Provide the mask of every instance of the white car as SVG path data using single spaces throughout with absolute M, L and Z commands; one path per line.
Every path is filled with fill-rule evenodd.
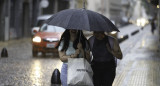
M 38 30 L 39 32 L 40 27 L 44 22 L 46 20 L 52 16 L 53 15 L 42 15 L 38 17 L 37 20 L 35 27 L 33 27 L 31 32 L 32 34 L 33 37 Z

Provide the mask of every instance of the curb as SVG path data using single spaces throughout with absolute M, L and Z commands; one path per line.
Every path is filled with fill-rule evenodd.
M 119 43 L 121 43 L 127 39 L 130 37 L 128 36 L 133 36 L 137 34 L 140 30 L 138 29 L 128 34 L 124 35 L 124 37 L 122 38 L 118 38 Z M 144 28 L 139 28 L 142 29 Z
M 121 43 L 130 37 L 127 35 L 126 35 L 122 38 L 118 38 L 118 42 Z
M 132 36 L 138 33 L 140 31 L 138 30 L 135 31 L 131 33 Z

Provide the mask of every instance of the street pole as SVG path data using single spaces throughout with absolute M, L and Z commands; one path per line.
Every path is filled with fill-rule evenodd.
M 58 11 L 58 0 L 54 0 L 55 4 L 54 5 L 54 13 L 57 13 Z
M 0 31 L 1 29 L 0 34 L 0 41 L 4 41 L 4 6 L 5 2 L 6 1 L 2 0 L 0 2 Z
M 158 8 L 158 23 L 159 35 L 160 37 L 160 8 Z M 159 7 L 160 5 L 160 0 L 159 1 Z M 160 42 L 160 38 L 159 36 L 159 40 Z
M 9 24 L 10 9 L 10 0 L 3 0 L 1 1 L 0 2 L 0 39 L 1 41 L 5 41 L 9 40 L 9 26 L 10 22 Z
M 83 9 L 85 9 L 85 0 L 83 0 Z
M 158 8 L 158 24 L 159 36 L 159 51 L 160 49 L 160 8 Z M 160 0 L 159 1 L 159 7 L 160 5 Z
M 9 33 L 10 23 L 9 19 L 10 21 L 10 0 L 4 0 L 6 1 L 5 4 L 6 8 L 5 6 L 6 10 L 5 15 L 5 29 L 4 36 L 4 40 L 7 41 L 9 40 Z

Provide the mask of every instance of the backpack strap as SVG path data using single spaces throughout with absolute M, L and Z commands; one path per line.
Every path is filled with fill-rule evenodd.
M 114 40 L 116 40 L 112 37 L 107 35 L 110 47 L 111 47 L 112 50 L 114 45 Z M 89 38 L 90 48 L 92 50 L 94 42 L 95 37 L 93 36 Z
M 112 50 L 113 50 L 114 44 L 114 38 L 110 36 L 108 36 L 108 38 L 109 44 Z
M 92 50 L 94 42 L 95 37 L 93 36 L 89 38 L 90 49 Z
M 111 36 L 107 35 L 108 36 L 108 40 L 111 48 L 113 51 L 114 44 L 114 40 L 115 40 L 117 39 Z M 116 66 L 117 66 L 117 59 L 118 58 L 114 57 Z

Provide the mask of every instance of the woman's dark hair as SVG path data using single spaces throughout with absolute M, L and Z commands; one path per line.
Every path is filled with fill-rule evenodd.
M 73 48 L 76 49 L 77 49 L 77 46 L 79 42 L 82 43 L 82 48 L 85 49 L 87 48 L 85 47 L 89 48 L 89 42 L 87 40 L 83 34 L 84 33 L 80 30 L 78 30 L 77 37 L 73 43 Z M 62 35 L 60 41 L 57 46 L 56 48 L 58 48 L 62 40 L 63 42 L 64 40 L 64 44 L 61 50 L 62 51 L 66 51 L 68 49 L 70 37 L 70 30 L 66 29 L 64 33 Z M 87 43 L 88 45 L 88 46 L 86 45 Z

